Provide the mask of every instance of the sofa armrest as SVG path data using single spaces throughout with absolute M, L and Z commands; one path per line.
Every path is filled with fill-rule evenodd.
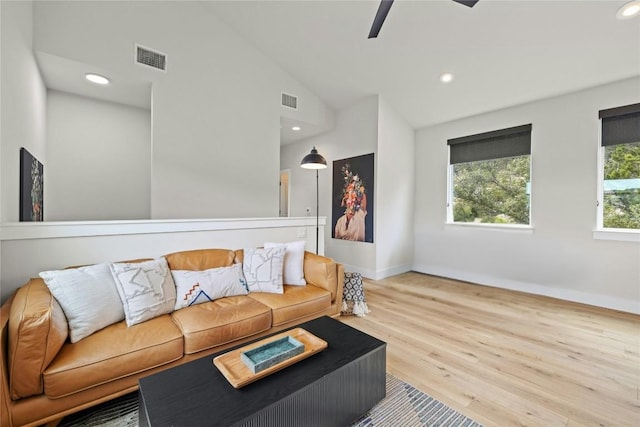
M 11 400 L 9 390 L 7 354 L 8 356 L 8 324 L 10 309 L 13 300 L 13 296 L 2 305 L 0 312 L 0 426 L 13 426 L 10 415 L 9 406 Z
M 344 268 L 343 264 L 336 264 L 337 268 L 337 286 L 336 297 L 335 301 L 337 302 L 338 310 L 337 314 L 339 314 L 342 306 L 343 301 L 344 281 Z
M 305 250 L 304 261 L 304 276 L 307 283 L 324 289 L 330 292 L 332 303 L 337 301 L 341 303 L 344 283 L 344 270 L 342 264 L 336 263 L 333 259 L 323 256 L 316 255 Z
M 42 373 L 60 350 L 68 337 L 68 323 L 63 311 L 41 278 L 34 278 L 16 291 L 9 313 L 8 327 L 7 360 L 9 392 L 12 399 L 18 399 L 43 393 L 43 386 Z

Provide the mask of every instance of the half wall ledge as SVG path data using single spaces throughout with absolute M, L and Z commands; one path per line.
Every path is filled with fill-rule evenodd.
M 165 233 L 201 231 L 235 230 L 292 227 L 315 227 L 317 219 L 309 217 L 274 217 L 272 218 L 238 218 L 204 219 L 150 220 L 85 221 L 33 222 L 13 222 L 0 224 L 0 241 L 73 237 L 103 236 L 116 235 Z M 320 217 L 320 225 L 324 227 L 326 223 L 326 217 Z

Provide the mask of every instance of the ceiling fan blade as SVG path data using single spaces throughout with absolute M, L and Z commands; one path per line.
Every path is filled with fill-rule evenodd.
M 394 0 L 382 0 L 380 4 L 372 25 L 370 32 L 368 37 L 369 39 L 377 37 L 383 24 L 390 9 L 392 5 Z
M 452 0 L 454 1 L 461 4 L 465 5 L 469 7 L 473 7 L 479 0 Z

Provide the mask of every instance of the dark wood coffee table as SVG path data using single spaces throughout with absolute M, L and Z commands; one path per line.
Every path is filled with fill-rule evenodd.
M 323 351 L 258 381 L 236 390 L 214 365 L 212 361 L 216 354 L 140 379 L 139 384 L 139 410 L 141 426 L 172 426 L 176 427 L 217 426 L 347 426 L 368 411 L 385 396 L 386 343 L 370 336 L 329 317 L 324 317 L 295 326 L 302 328 L 328 342 L 328 348 Z

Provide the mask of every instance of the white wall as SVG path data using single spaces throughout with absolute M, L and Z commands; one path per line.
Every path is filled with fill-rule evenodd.
M 376 250 L 376 271 L 375 278 L 382 278 L 411 270 L 413 262 L 414 230 L 415 154 L 415 130 L 387 104 L 384 98 L 379 97 L 377 165 L 376 172 L 376 232 L 378 244 Z
M 0 32 L 0 48 L 2 58 L 0 114 L 2 123 L 0 138 L 0 166 L 2 203 L 0 218 L 4 221 L 17 221 L 19 217 L 19 148 L 24 147 L 41 162 L 45 165 L 44 172 L 45 184 L 48 173 L 45 144 L 45 123 L 46 91 L 32 52 L 33 39 L 32 34 L 32 2 L 8 2 L 2 1 L 0 5 L 2 9 Z
M 36 48 L 48 53 L 113 70 L 119 74 L 148 74 L 153 81 L 153 139 L 151 191 L 151 218 L 193 218 L 278 215 L 279 87 L 274 83 L 280 70 L 196 2 L 135 2 L 41 2 L 36 6 L 35 23 Z M 168 55 L 167 73 L 162 73 L 133 64 L 133 55 L 135 42 Z
M 283 92 L 297 97 L 297 109 L 283 106 L 280 107 L 280 115 L 285 118 L 293 119 L 299 122 L 306 124 L 304 127 L 319 131 L 324 131 L 333 128 L 335 121 L 335 112 L 329 107 L 316 95 L 303 86 L 301 83 L 287 75 L 284 75 L 281 83 L 282 91 Z
M 110 70 L 119 75 L 153 82 L 153 129 L 151 192 L 151 218 L 188 218 L 278 216 L 278 197 L 280 136 L 280 92 L 289 87 L 297 87 L 298 83 L 260 52 L 248 44 L 230 28 L 198 2 L 152 2 L 142 1 L 120 2 L 37 2 L 34 8 L 34 47 L 39 51 Z M 166 74 L 133 63 L 133 55 L 135 43 L 160 51 L 168 56 Z
M 2 175 L 2 162 L 0 157 L 0 221 L 1 221 L 3 209 L 2 196 L 2 189 L 3 187 L 2 182 L 3 182 Z M 2 91 L 2 59 L 2 55 L 0 55 L 0 94 Z M 1 113 L 2 107 L 0 103 L 0 140 L 1 142 L 3 133 L 2 129 L 2 115 Z M 3 25 L 2 16 L 2 7 L 0 7 L 0 44 L 2 39 L 1 34 L 1 30 Z M 0 278 L 2 277 L 2 273 L 1 262 L 0 263 Z M 1 244 L 0 246 L 0 261 L 2 258 Z M 0 148 L 0 155 L 1 153 L 1 146 Z M 1 284 L 0 286 L 0 292 L 1 290 Z
M 413 262 L 414 162 L 415 132 L 383 99 L 372 95 L 336 113 L 335 128 L 328 133 L 283 147 L 281 155 L 281 168 L 291 168 L 290 186 L 292 215 L 305 215 L 307 206 L 311 208 L 311 215 L 315 216 L 315 173 L 299 168 L 300 160 L 315 146 L 327 160 L 329 168 L 320 171 L 320 214 L 327 216 L 327 227 L 325 231 L 325 242 L 326 254 L 344 264 L 347 270 L 358 272 L 369 278 L 379 279 L 410 270 Z M 331 217 L 333 161 L 362 155 L 375 153 L 374 214 L 374 243 L 355 242 L 331 238 L 334 223 Z
M 370 277 L 376 273 L 376 253 L 377 237 L 374 232 L 374 243 L 354 242 L 330 238 L 333 224 L 331 216 L 333 161 L 376 152 L 378 135 L 378 96 L 371 96 L 350 107 L 336 112 L 335 128 L 325 134 L 299 142 L 281 147 L 281 169 L 291 169 L 290 184 L 291 216 L 306 215 L 306 208 L 311 208 L 311 216 L 315 216 L 316 202 L 316 192 L 315 171 L 300 168 L 301 159 L 315 146 L 327 160 L 328 168 L 319 171 L 320 216 L 327 216 L 327 226 L 325 230 L 325 254 L 346 265 L 347 270 L 360 272 Z
M 640 102 L 640 79 L 636 78 L 611 84 L 419 130 L 416 137 L 416 154 L 415 269 L 422 272 L 466 280 L 477 283 L 515 289 L 634 312 L 640 312 L 640 243 L 634 242 L 595 240 L 592 236 L 596 226 L 597 158 L 599 131 L 598 110 Z M 447 173 L 447 139 L 499 129 L 532 122 L 532 232 L 510 231 L 483 228 L 446 225 Z
M 49 90 L 47 96 L 47 167 L 45 195 L 46 221 L 56 221 L 146 219 L 150 218 L 151 114 L 149 110 L 79 96 L 57 91 Z

